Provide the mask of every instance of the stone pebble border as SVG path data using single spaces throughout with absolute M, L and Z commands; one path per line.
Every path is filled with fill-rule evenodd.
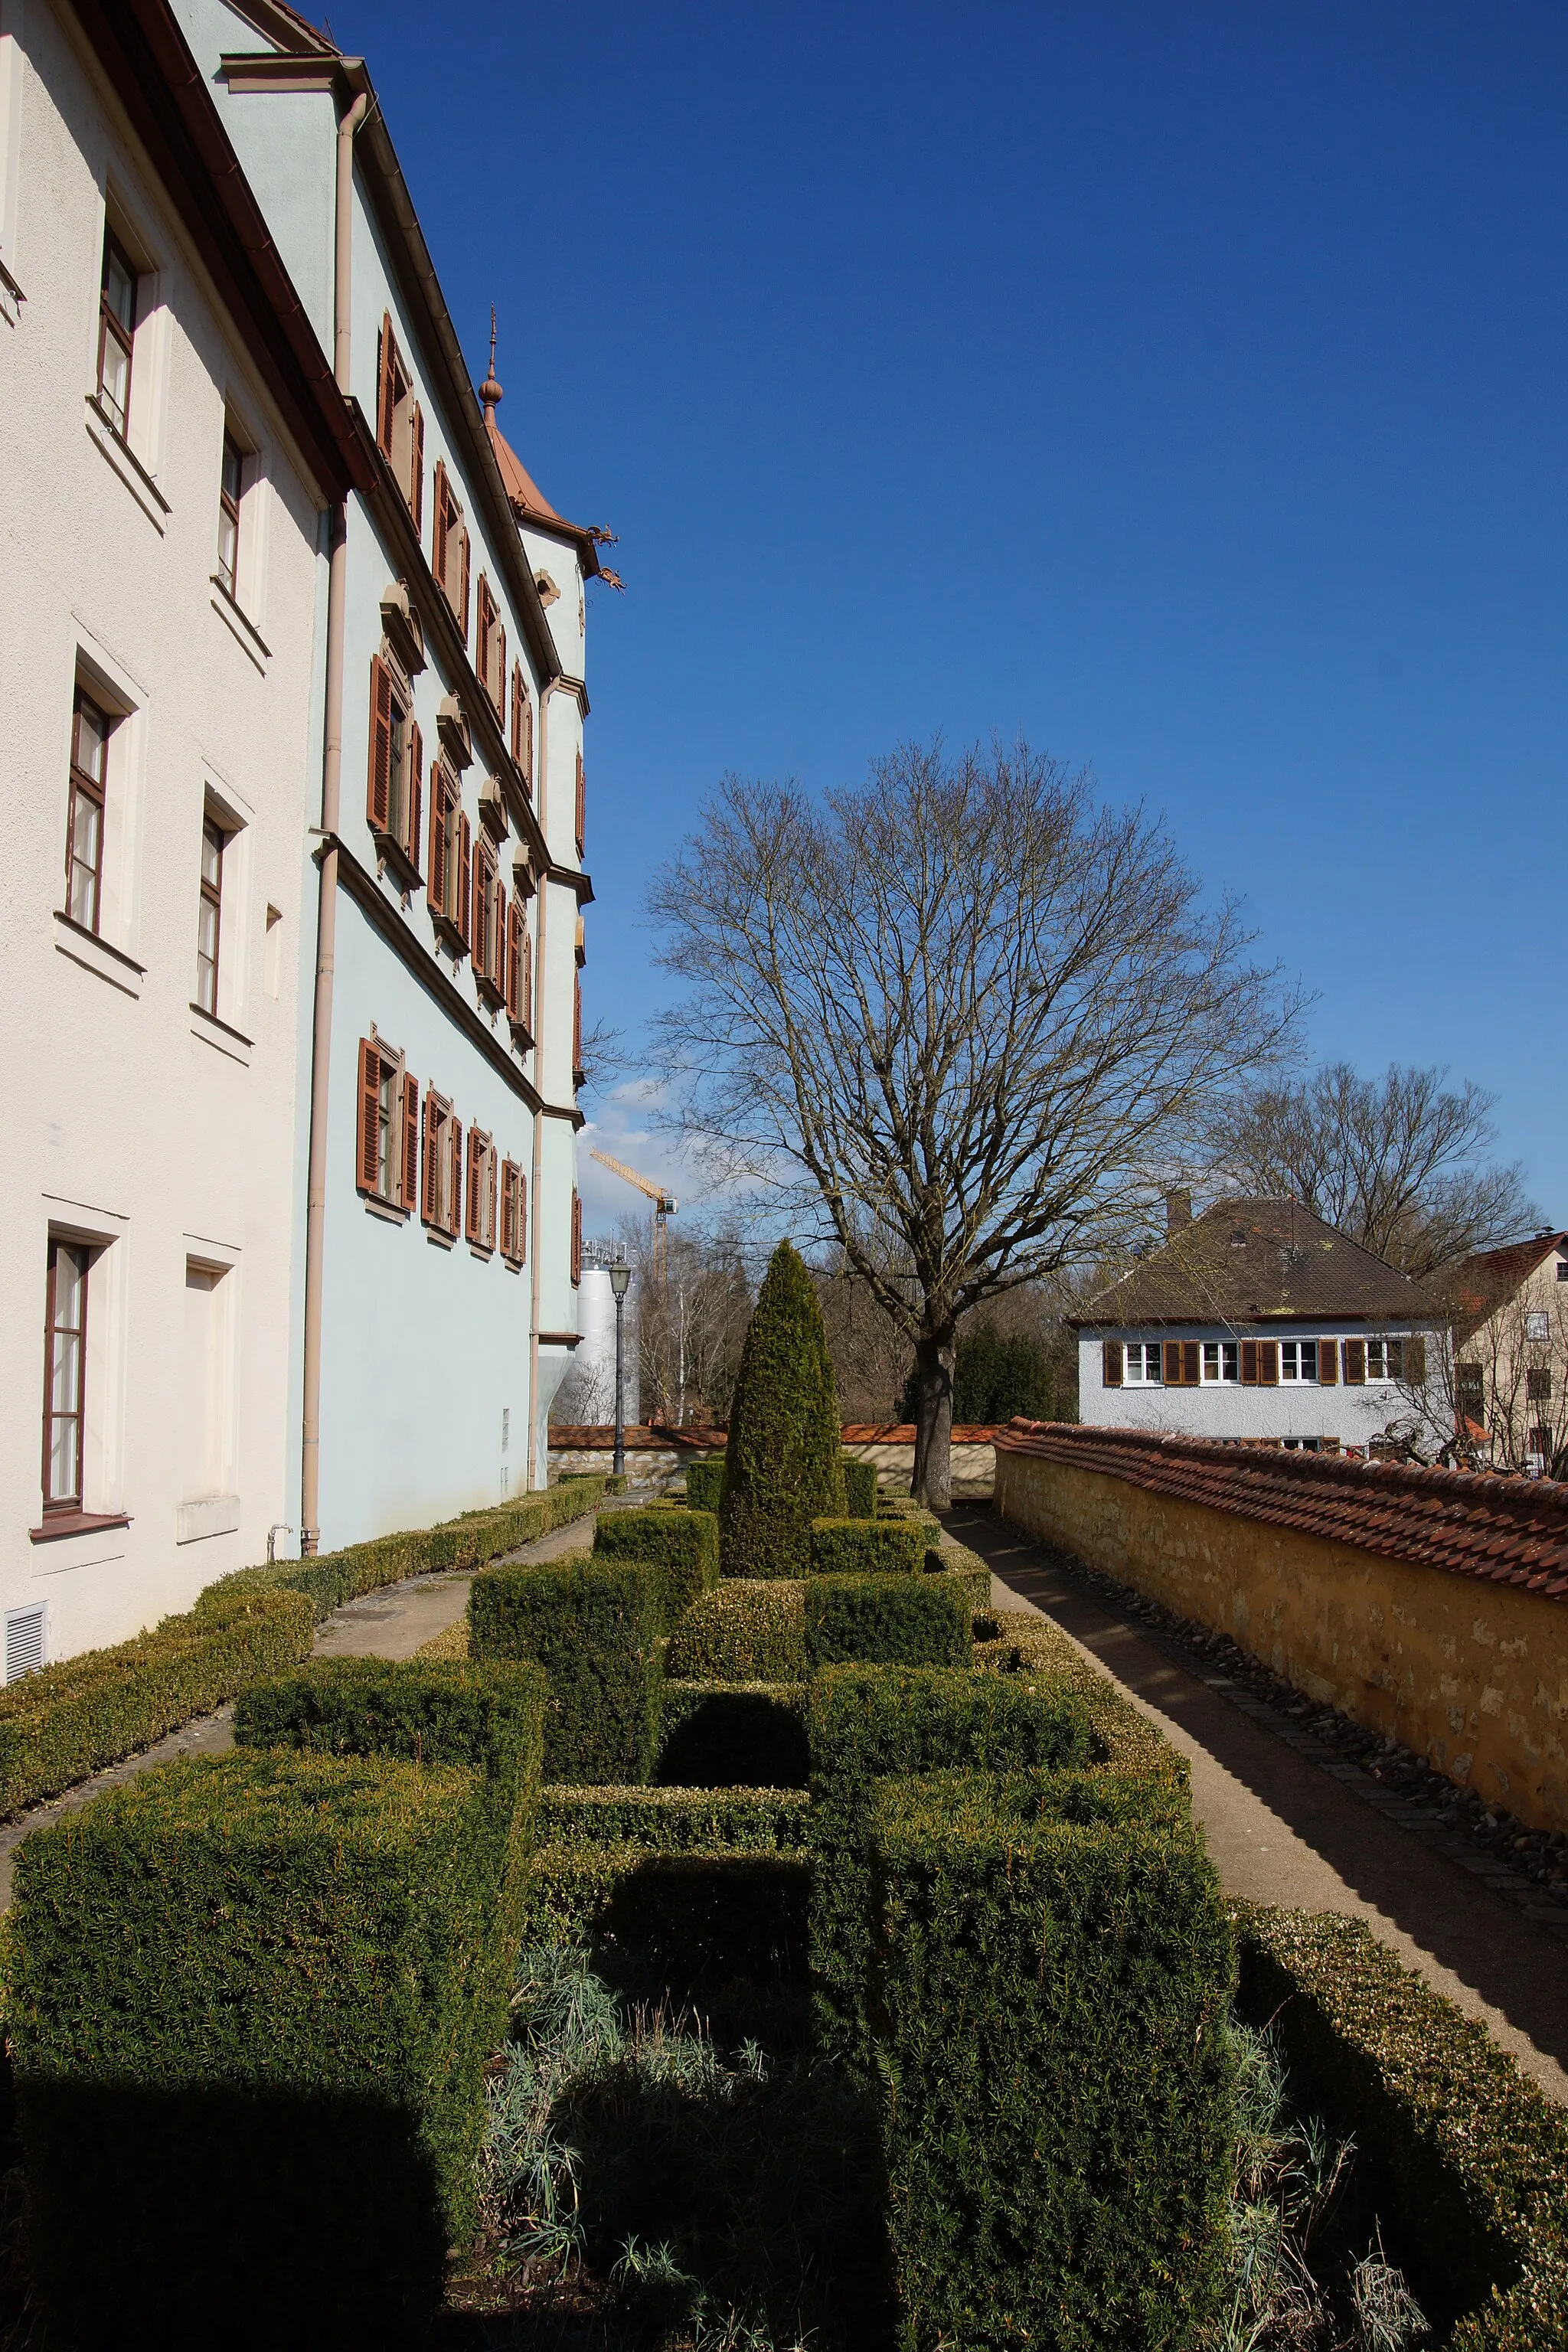
M 1394 1738 L 1370 1730 L 1331 1706 L 1320 1703 L 1240 1648 L 1229 1636 L 1182 1617 L 1158 1601 L 1022 1528 L 1016 1528 L 1051 1564 L 1122 1617 L 1132 1620 L 1163 1654 L 1197 1675 L 1204 1685 L 1391 1821 L 1476 1878 L 1545 1932 L 1568 1945 L 1568 1833 L 1531 1829 L 1509 1811 L 1458 1786 Z

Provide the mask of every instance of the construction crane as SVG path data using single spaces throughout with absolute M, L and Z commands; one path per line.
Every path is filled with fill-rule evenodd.
M 667 1219 L 678 1212 L 678 1200 L 660 1184 L 646 1178 L 618 1160 L 595 1149 L 591 1150 L 590 1156 L 654 1202 L 654 1242 L 651 1271 L 655 1281 L 662 1287 L 667 1278 Z

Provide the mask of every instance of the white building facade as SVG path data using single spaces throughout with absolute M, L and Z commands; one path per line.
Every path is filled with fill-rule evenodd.
M 493 373 L 481 413 L 366 68 L 268 1 L 174 0 L 185 36 L 359 427 L 370 477 L 350 498 L 324 618 L 322 785 L 306 880 L 310 951 L 299 979 L 313 1034 L 310 1100 L 300 1104 L 296 1243 L 303 1272 L 300 1376 L 301 1544 L 321 1549 L 499 1500 L 546 1479 L 548 1403 L 576 1345 L 580 1225 L 575 1192 L 579 908 L 593 895 L 583 864 L 584 591 L 595 540 L 520 497 L 521 467 L 496 428 Z
M 298 1317 L 291 1248 L 300 1049 L 301 840 L 308 815 L 326 509 L 347 491 L 353 458 L 350 420 L 301 348 L 274 327 L 288 279 L 245 197 L 200 142 L 211 101 L 173 87 L 152 46 L 142 0 L 79 14 L 62 0 L 5 0 L 0 9 L 0 682 L 6 719 L 0 1000 L 7 1083 L 5 1213 L 0 1223 L 0 1557 L 6 1675 L 128 1634 L 185 1605 L 216 1576 L 260 1559 L 298 1517 L 290 1473 Z

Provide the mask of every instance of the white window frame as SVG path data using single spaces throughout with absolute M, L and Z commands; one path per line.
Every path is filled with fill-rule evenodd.
M 1319 1341 L 1314 1338 L 1281 1340 L 1279 1356 L 1279 1385 L 1319 1385 Z M 1305 1353 L 1309 1349 L 1311 1352 L 1311 1370 L 1305 1370 Z
M 1240 1386 L 1240 1345 L 1239 1341 L 1202 1342 L 1200 1360 L 1200 1382 L 1204 1385 Z
M 1388 1335 L 1368 1336 L 1366 1342 L 1366 1366 L 1365 1376 L 1367 1384 L 1391 1384 L 1402 1377 L 1405 1335 Z M 1391 1369 L 1389 1351 L 1394 1349 L 1400 1349 L 1400 1363 L 1398 1370 Z M 1376 1361 L 1374 1369 L 1374 1349 L 1376 1353 Z
M 1159 1342 L 1132 1341 L 1125 1343 L 1123 1352 L 1123 1385 L 1150 1386 L 1163 1385 L 1163 1344 Z M 1146 1369 L 1151 1360 L 1155 1368 L 1152 1371 Z M 1139 1369 L 1133 1369 L 1135 1359 Z
M 1549 1309 L 1526 1309 L 1525 1314 L 1525 1339 L 1527 1344 L 1549 1344 L 1551 1339 L 1551 1318 Z

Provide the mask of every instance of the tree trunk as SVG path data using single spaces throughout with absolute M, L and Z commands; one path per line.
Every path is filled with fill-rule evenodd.
M 911 1497 L 936 1511 L 947 1511 L 951 1502 L 951 1446 L 955 1357 L 955 1333 L 952 1326 L 936 1332 L 922 1332 L 917 1339 L 914 1366 L 916 1428 Z

